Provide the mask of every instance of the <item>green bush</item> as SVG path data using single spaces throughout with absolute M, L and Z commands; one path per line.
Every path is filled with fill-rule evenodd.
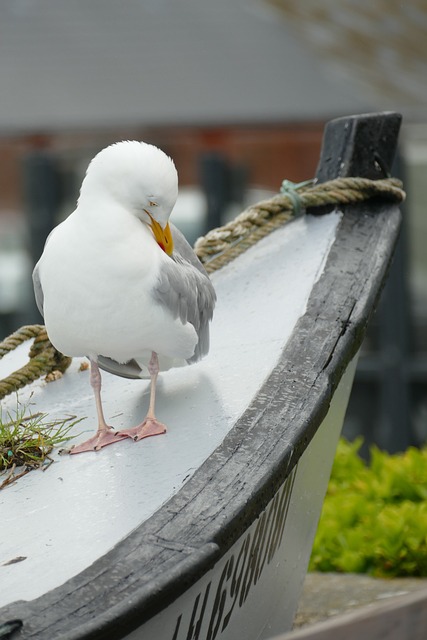
M 410 448 L 403 454 L 390 455 L 373 446 L 369 465 L 357 455 L 363 440 L 361 438 L 350 444 L 342 438 L 339 443 L 312 553 L 309 569 L 313 571 L 330 571 L 364 573 L 382 577 L 405 576 L 427 577 L 427 448 L 420 449 Z

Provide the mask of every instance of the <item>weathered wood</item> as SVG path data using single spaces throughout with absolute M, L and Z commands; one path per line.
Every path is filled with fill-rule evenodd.
M 425 640 L 427 633 L 427 590 L 423 589 L 418 592 L 391 599 L 386 604 L 370 606 L 354 612 L 338 616 L 326 621 L 275 637 L 274 640 L 358 640 L 362 639 L 367 640 Z
M 305 314 L 301 317 L 269 378 L 224 441 L 181 489 L 163 507 L 105 556 L 60 587 L 29 603 L 15 603 L 0 611 L 1 620 L 22 619 L 24 623 L 20 638 L 120 639 L 170 604 L 221 558 L 253 522 L 289 476 L 324 418 L 342 374 L 359 347 L 390 262 L 399 229 L 400 215 L 397 207 L 379 203 L 346 208 L 323 272 L 312 291 Z M 351 174 L 378 178 L 377 162 L 367 153 L 365 133 L 369 131 L 370 151 L 387 164 L 395 148 L 399 117 L 395 113 L 347 118 L 327 127 L 318 177 L 322 179 Z M 376 129 L 389 133 L 373 136 Z
M 371 179 L 381 179 L 389 176 L 396 150 L 402 115 L 392 112 L 377 113 L 338 118 L 329 122 L 326 126 L 317 174 L 318 181 L 323 182 L 339 177 L 365 177 Z

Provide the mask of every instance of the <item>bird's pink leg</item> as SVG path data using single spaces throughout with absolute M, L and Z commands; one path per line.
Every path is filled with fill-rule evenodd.
M 74 446 L 70 449 L 69 453 L 74 454 L 90 451 L 97 451 L 106 446 L 124 439 L 126 436 L 118 433 L 106 423 L 104 416 L 101 399 L 101 375 L 96 361 L 90 360 L 90 382 L 94 392 L 98 418 L 98 428 L 96 434 L 91 438 L 78 445 Z
M 166 432 L 166 426 L 155 418 L 155 405 L 156 383 L 159 371 L 158 355 L 153 351 L 148 365 L 148 369 L 151 377 L 150 399 L 149 408 L 146 417 L 142 423 L 133 428 L 118 432 L 118 435 L 127 436 L 137 441 L 149 436 L 160 435 Z

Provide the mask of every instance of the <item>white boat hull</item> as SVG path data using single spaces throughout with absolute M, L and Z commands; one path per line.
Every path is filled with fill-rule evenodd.
M 336 391 L 327 415 L 304 453 L 282 486 L 256 520 L 217 564 L 171 605 L 136 631 L 127 636 L 125 640 L 213 640 L 217 638 L 221 640 L 266 640 L 281 632 L 291 629 L 310 556 L 313 541 L 329 478 L 336 446 L 341 430 L 355 371 L 356 358 L 348 367 Z

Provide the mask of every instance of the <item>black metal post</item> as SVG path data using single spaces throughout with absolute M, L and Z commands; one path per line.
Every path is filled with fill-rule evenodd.
M 38 151 L 28 154 L 23 160 L 23 188 L 24 204 L 29 234 L 29 251 L 33 267 L 36 264 L 43 250 L 47 236 L 56 224 L 56 215 L 58 211 L 61 197 L 58 165 L 55 156 L 46 151 Z M 41 321 L 36 307 L 35 302 L 32 300 L 29 305 L 27 322 Z

